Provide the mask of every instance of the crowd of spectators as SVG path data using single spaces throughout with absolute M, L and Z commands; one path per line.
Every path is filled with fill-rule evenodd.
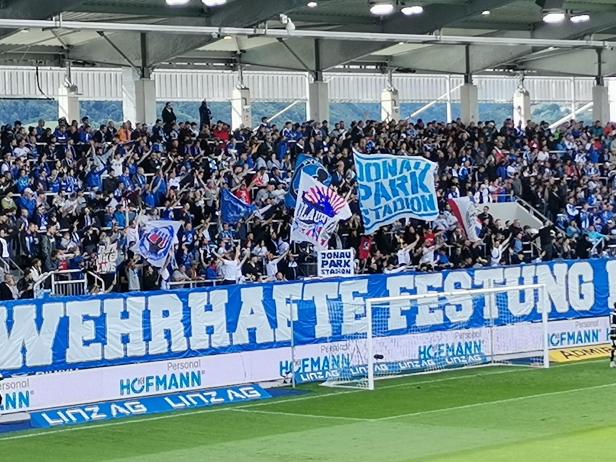
M 348 199 L 354 216 L 341 224 L 330 242 L 330 248 L 355 248 L 357 273 L 373 273 L 474 267 L 566 258 L 586 258 L 609 251 L 610 238 L 615 235 L 616 176 L 612 167 L 616 161 L 616 125 L 572 121 L 553 131 L 546 122 L 528 122 L 524 128 L 507 119 L 501 127 L 490 121 L 469 124 L 403 120 L 399 122 L 357 121 L 351 123 L 319 121 L 275 125 L 264 119 L 258 127 L 233 130 L 223 121 L 212 122 L 205 101 L 198 121 L 179 121 L 169 103 L 153 126 L 126 121 L 117 127 L 113 122 L 94 127 L 86 116 L 80 121 L 39 122 L 36 126 L 27 126 L 18 121 L 0 128 L 0 258 L 0 299 L 33 297 L 35 283 L 48 272 L 63 270 L 98 273 L 107 291 L 154 290 L 168 283 L 127 245 L 139 222 L 155 219 L 170 219 L 182 222 L 168 278 L 173 286 L 199 280 L 225 283 L 292 280 L 314 275 L 315 254 L 307 244 L 289 243 L 290 215 L 284 200 L 298 153 L 316 157 L 331 174 L 332 187 Z M 352 151 L 425 157 L 439 164 L 437 186 L 441 213 L 434 223 L 406 220 L 382 228 L 372 236 L 363 234 Z M 538 230 L 493 218 L 490 203 L 522 199 L 547 217 L 546 226 Z M 482 227 L 477 242 L 467 241 L 446 200 L 467 195 L 477 204 Z M 233 226 L 220 223 L 220 188 L 227 188 L 244 202 L 256 205 L 262 212 Z M 101 273 L 101 255 L 113 247 L 117 260 L 109 273 Z M 9 261 L 14 261 L 25 273 L 15 278 Z M 103 290 L 98 279 L 90 279 L 91 290 Z

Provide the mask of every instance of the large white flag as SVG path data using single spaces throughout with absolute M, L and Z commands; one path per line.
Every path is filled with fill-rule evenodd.
M 177 243 L 177 233 L 182 223 L 178 221 L 158 220 L 154 220 L 139 225 L 139 240 L 136 246 L 137 252 L 153 266 L 159 268 L 165 267 L 168 262 L 168 258 L 173 249 L 174 244 Z
M 317 250 L 327 250 L 328 242 L 335 230 L 339 221 L 348 219 L 353 215 L 347 202 L 335 192 L 306 173 L 301 176 L 291 233 L 291 240 L 297 242 L 305 242 L 312 243 Z
M 427 221 L 434 221 L 438 216 L 439 212 L 434 177 L 438 165 L 422 157 L 414 156 L 400 156 L 385 154 L 375 154 L 369 155 L 354 151 L 354 159 L 357 171 L 361 211 L 366 234 L 372 234 L 381 227 L 394 222 L 402 218 L 412 218 Z
M 481 222 L 477 216 L 477 210 L 475 204 L 467 195 L 463 197 L 449 199 L 448 201 L 453 213 L 469 240 L 476 241 L 480 239 L 479 236 L 482 226 Z

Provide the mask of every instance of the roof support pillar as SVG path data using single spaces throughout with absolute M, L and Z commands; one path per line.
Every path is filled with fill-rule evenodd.
M 125 120 L 135 123 L 145 123 L 150 126 L 154 125 L 157 117 L 156 110 L 156 90 L 155 81 L 150 78 L 141 78 L 142 73 L 137 74 L 133 69 L 127 68 L 123 70 L 122 94 L 123 92 L 123 115 Z

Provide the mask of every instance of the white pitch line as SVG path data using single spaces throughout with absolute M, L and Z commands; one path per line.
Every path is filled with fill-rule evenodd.
M 436 413 L 461 410 L 478 407 L 515 402 L 530 399 L 546 397 L 591 390 L 606 388 L 616 386 L 616 383 L 609 383 L 611 384 L 606 384 L 588 387 L 584 387 L 559 391 L 518 397 L 470 404 L 445 408 L 416 412 L 374 419 L 369 420 L 373 422 L 377 422 L 393 420 L 408 417 L 421 416 Z
M 362 392 L 363 390 L 354 390 L 342 391 L 323 394 L 318 394 L 281 400 L 269 401 L 261 403 L 254 403 L 238 406 L 213 409 L 202 409 L 179 413 L 174 413 L 156 416 L 141 418 L 130 418 L 116 422 L 105 423 L 90 425 L 82 425 L 73 427 L 54 429 L 33 433 L 20 434 L 6 437 L 0 437 L 0 442 L 5 441 L 32 438 L 41 436 L 111 427 L 127 425 L 137 423 L 179 418 L 192 415 L 220 412 L 241 409 L 250 409 L 254 407 L 258 407 L 321 398 L 331 396 Z M 398 388 L 433 383 L 471 378 L 479 376 L 487 376 L 503 374 L 514 372 L 523 373 L 532 370 L 543 370 L 541 369 L 530 369 L 526 370 L 514 369 L 510 370 L 479 374 L 462 375 L 458 376 L 417 382 L 397 384 L 379 387 L 378 389 L 388 388 Z M 586 364 L 592 362 L 605 361 L 605 359 L 593 360 L 559 364 L 553 367 L 565 366 L 570 367 Z M 447 409 L 432 411 L 423 411 L 426 412 L 441 412 Z
M 339 420 L 361 422 L 367 422 L 371 420 L 371 419 L 356 418 L 352 417 L 336 416 L 320 415 L 312 414 L 298 413 L 275 411 L 270 411 L 247 408 L 230 408 L 229 410 L 233 412 L 250 413 L 255 413 L 259 414 L 272 415 L 289 416 L 296 417 L 313 418 L 322 419 Z

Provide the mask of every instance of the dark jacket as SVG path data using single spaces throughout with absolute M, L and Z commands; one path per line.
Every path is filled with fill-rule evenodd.
M 0 282 L 0 300 L 6 301 L 7 300 L 13 300 L 15 299 L 13 293 L 6 282 L 2 282 L 1 284 Z
M 176 121 L 176 116 L 172 108 L 167 108 L 165 107 L 162 112 L 162 119 L 164 124 L 166 125 L 170 125 Z
M 200 121 L 200 128 L 202 129 L 207 126 L 209 127 L 211 122 L 211 112 L 206 102 L 204 101 L 201 105 L 199 109 Z

